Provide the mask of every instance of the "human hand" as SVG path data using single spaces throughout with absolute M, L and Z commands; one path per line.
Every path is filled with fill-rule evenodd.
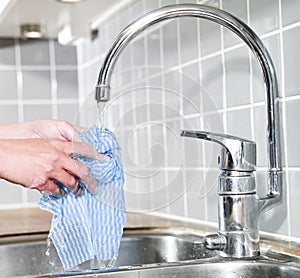
M 26 122 L 21 124 L 23 129 L 23 138 L 35 138 L 56 139 L 68 141 L 79 141 L 80 132 L 84 130 L 83 128 L 77 127 L 67 122 L 58 120 L 48 119 L 36 120 L 38 121 Z
M 57 139 L 67 141 L 79 141 L 80 132 L 84 130 L 84 128 L 77 127 L 67 122 L 58 120 L 48 119 L 39 120 L 14 124 L 0 125 L 0 139 L 27 139 L 34 138 L 53 139 Z
M 10 139 L 6 140 L 0 140 L 0 177 L 12 182 L 20 184 L 28 188 L 36 189 L 42 192 L 46 192 L 55 196 L 61 196 L 65 195 L 65 191 L 54 182 L 57 181 L 66 186 L 74 194 L 81 196 L 84 193 L 78 184 L 77 178 L 81 180 L 85 185 L 88 191 L 92 193 L 96 193 L 98 188 L 93 176 L 89 172 L 86 166 L 71 158 L 72 155 L 89 157 L 90 158 L 103 160 L 103 155 L 98 153 L 89 145 L 85 143 L 75 142 L 70 142 L 52 139 L 48 140 L 42 139 Z

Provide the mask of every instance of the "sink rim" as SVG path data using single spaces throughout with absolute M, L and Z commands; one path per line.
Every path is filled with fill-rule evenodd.
M 174 262 L 170 262 L 147 264 L 124 266 L 115 267 L 107 269 L 72 271 L 67 271 L 58 273 L 39 275 L 32 275 L 31 278 L 40 277 L 94 277 L 116 272 L 141 271 L 146 270 L 176 267 L 188 267 L 220 265 L 226 263 L 230 263 L 234 265 L 241 264 L 251 264 L 293 268 L 300 271 L 300 256 L 298 252 L 298 245 L 295 246 L 295 252 L 289 253 L 284 251 L 290 251 L 290 247 L 283 249 L 284 241 L 273 241 L 274 246 L 279 248 L 280 252 L 275 248 L 271 250 L 271 242 L 268 238 L 264 243 L 264 239 L 261 240 L 262 244 L 261 252 L 263 256 L 253 259 L 242 259 L 222 258 L 218 256 Z M 193 241 L 204 237 L 208 233 L 198 229 L 183 227 L 142 227 L 132 228 L 134 227 L 124 229 L 123 237 L 130 237 L 161 236 L 172 236 L 177 238 L 186 240 L 189 238 Z M 0 237 L 0 245 L 6 245 L 22 243 L 29 243 L 46 240 L 48 236 L 48 233 L 31 233 L 33 234 L 17 235 L 11 235 L 3 237 Z
M 109 269 L 98 270 L 72 271 L 68 272 L 56 273 L 50 276 L 49 275 L 33 276 L 30 278 L 35 278 L 39 277 L 43 278 L 48 277 L 94 277 L 92 278 L 101 277 L 105 277 L 105 275 L 110 275 L 116 273 L 139 272 L 150 271 L 156 271 L 181 267 L 180 268 L 184 267 L 188 268 L 191 267 L 200 268 L 216 267 L 223 268 L 226 264 L 227 269 L 239 267 L 264 267 L 287 268 L 296 271 L 300 273 L 300 264 L 293 261 L 281 261 L 274 259 L 268 259 L 263 257 L 259 257 L 259 259 L 243 259 L 221 258 L 220 256 L 206 259 L 198 259 L 187 261 L 167 263 L 155 264 L 149 264 L 137 266 L 127 266 Z

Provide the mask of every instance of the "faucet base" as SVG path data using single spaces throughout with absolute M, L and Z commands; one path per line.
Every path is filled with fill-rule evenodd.
M 224 233 L 220 232 L 219 234 L 224 237 L 225 237 L 226 241 L 226 244 L 222 251 L 221 249 L 220 251 L 220 256 L 222 257 L 239 258 L 251 258 L 256 257 L 260 255 L 259 238 L 259 232 L 257 229 L 256 231 L 246 232 L 228 232 Z

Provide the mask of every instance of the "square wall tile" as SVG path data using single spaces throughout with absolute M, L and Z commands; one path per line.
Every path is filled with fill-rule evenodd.
M 282 22 L 284 26 L 294 23 L 299 22 L 300 20 L 299 9 L 300 11 L 300 2 L 297 0 L 281 0 L 282 14 Z
M 77 55 L 76 46 L 65 46 L 61 45 L 56 41 L 54 41 L 55 59 L 55 64 L 58 65 L 77 65 Z
M 167 24 L 163 25 L 162 30 L 163 50 L 163 65 L 165 68 L 169 68 L 178 65 L 179 61 L 178 44 L 177 36 L 178 32 L 178 27 L 179 21 L 177 19 L 167 22 Z
M 286 102 L 286 130 L 287 150 L 288 162 L 288 166 L 292 167 L 295 166 L 295 167 L 299 166 L 300 148 L 299 149 L 300 135 L 299 123 L 300 115 L 300 100 L 293 100 L 295 101 L 290 101 Z
M 185 166 L 190 167 L 194 167 L 198 168 L 202 166 L 204 166 L 204 162 L 203 157 L 205 156 L 204 145 L 204 141 L 196 138 L 193 138 L 184 136 L 180 136 L 179 140 L 180 140 L 182 145 L 181 147 L 183 152 L 184 158 L 184 162 Z M 185 120 L 182 127 L 182 130 L 192 130 L 196 132 L 197 131 L 202 130 L 200 126 L 201 125 L 196 123 L 198 122 L 198 118 L 194 118 L 194 119 Z M 180 133 L 178 134 L 181 134 L 181 130 Z
M 200 102 L 201 96 L 201 90 L 199 70 L 199 64 L 200 63 L 196 62 L 182 69 L 183 72 L 182 77 L 182 99 L 183 111 L 184 115 L 188 115 L 199 114 L 201 113 L 201 106 Z
M 16 99 L 17 97 L 17 74 L 15 70 L 0 70 L 0 85 L 1 83 L 0 98 L 1 100 L 6 99 Z M 1 49 L 0 52 L 1 54 Z
M 36 105 L 24 105 L 23 108 L 24 117 L 24 121 L 32 121 L 40 119 L 51 118 L 52 118 L 52 106 L 50 105 L 45 105 L 40 104 Z
M 217 223 L 218 221 L 218 193 L 217 195 L 218 189 L 218 182 L 219 170 L 212 169 L 207 171 L 203 172 L 203 176 L 205 187 L 201 193 L 200 199 L 201 198 L 206 198 L 206 214 L 207 218 L 204 220 Z
M 153 121 L 160 120 L 163 118 L 162 99 L 162 95 L 160 91 L 151 89 L 150 92 L 150 100 L 151 104 L 150 109 L 150 119 Z
M 250 119 L 250 109 L 246 108 L 248 109 L 243 109 L 239 110 L 231 111 L 227 113 L 227 133 L 231 135 L 238 136 L 242 138 L 248 139 L 252 140 L 252 127 Z
M 206 20 L 200 20 L 200 41 L 201 55 L 202 57 L 209 54 L 216 52 L 221 50 L 221 27 L 219 24 Z
M 82 71 L 81 72 L 80 74 L 78 71 L 78 76 L 80 80 L 77 82 L 79 82 L 78 86 L 82 86 L 82 93 L 84 97 L 90 95 L 88 94 L 94 93 L 95 89 L 95 84 L 96 86 L 99 70 L 99 65 L 97 64 L 93 64 L 93 65 L 88 67 Z
M 204 116 L 202 119 L 203 123 L 203 130 L 211 132 L 220 133 L 225 133 L 224 118 L 224 114 L 219 112 L 215 113 L 213 113 L 205 115 Z
M 230 13 L 238 18 L 242 21 L 247 24 L 247 0 L 231 1 L 233 0 L 223 0 L 222 3 L 222 9 Z M 231 31 L 226 28 L 224 28 L 224 44 L 225 48 L 241 42 L 241 39 Z
M 120 75 L 120 73 L 131 71 L 134 67 L 133 65 L 134 57 L 134 48 L 132 44 L 130 44 L 123 50 L 121 55 L 119 57 L 117 62 L 116 63 L 116 70 L 114 74 L 116 75 Z M 127 82 L 132 82 L 131 76 L 127 76 L 130 78 L 127 78 Z
M 161 1 L 157 0 L 153 0 L 151 1 L 145 0 L 141 1 L 143 2 L 144 13 L 149 12 L 155 9 L 159 8 L 159 2 Z
M 0 39 L 0 65 L 15 65 L 15 41 L 12 39 Z
M 291 236 L 296 237 L 300 237 L 300 229 L 299 214 L 299 210 L 300 190 L 299 184 L 300 178 L 300 171 L 290 171 L 289 174 L 289 189 L 290 197 L 289 195 L 290 201 L 289 199 L 290 211 L 290 218 L 291 232 Z
M 14 204 L 18 204 L 22 203 L 22 187 L 19 185 L 14 184 L 1 179 L 0 182 L 0 207 L 1 209 L 1 205 Z
M 268 32 L 272 31 L 278 28 L 279 26 L 279 3 L 278 1 L 270 0 L 266 0 L 262 1 L 251 1 L 249 2 L 250 8 L 250 25 L 254 30 L 256 33 L 260 34 L 264 34 Z
M 204 153 L 204 148 L 202 140 L 197 139 L 195 138 L 181 137 L 183 150 L 184 160 L 184 165 L 187 167 L 191 167 L 198 168 L 202 166 L 204 166 L 204 162 L 203 158 L 205 154 Z
M 0 124 L 6 124 L 17 123 L 18 121 L 18 109 L 17 105 L 0 105 Z
M 143 5 L 142 1 L 136 1 L 132 2 L 132 3 L 129 8 L 130 20 L 133 21 L 140 17 L 143 13 Z
M 151 200 L 151 196 L 149 196 L 149 193 L 147 193 L 139 192 L 137 196 L 137 201 L 138 207 L 136 211 L 139 212 L 145 213 L 153 211 Z
M 38 204 L 39 201 L 42 196 L 40 192 L 36 190 L 26 189 L 25 188 L 27 195 L 27 199 L 29 203 L 34 203 Z
M 128 168 L 129 169 L 133 168 L 134 169 L 137 167 L 138 153 L 135 147 L 136 143 L 136 141 L 133 135 L 131 130 L 123 130 L 122 133 L 122 140 L 119 142 L 122 148 L 122 159 L 124 167 Z M 132 176 L 135 177 L 135 175 Z M 131 183 L 130 186 L 132 186 Z
M 198 25 L 199 21 L 199 19 L 195 18 L 182 18 L 179 20 L 180 48 L 180 57 L 181 63 L 185 63 L 194 60 L 198 59 L 199 53 L 198 39 L 200 34 L 199 31 Z
M 178 120 L 176 121 L 169 122 L 165 124 L 165 130 L 164 132 L 166 145 L 165 143 L 165 151 L 167 155 L 167 166 L 181 168 L 186 166 L 183 162 L 183 150 L 182 139 L 180 135 L 181 131 L 180 126 L 180 121 Z
M 108 49 L 109 44 L 112 43 L 112 39 L 108 39 L 108 36 L 109 32 L 107 32 L 108 27 L 104 23 L 102 26 L 98 28 L 98 36 L 96 39 L 92 40 L 86 40 L 82 43 L 77 46 L 76 49 L 78 53 L 78 54 L 76 58 L 78 64 L 80 65 L 89 62 L 97 57 L 101 55 L 104 55 Z M 72 54 L 71 57 L 68 57 L 67 61 L 71 63 L 72 58 Z M 56 59 L 59 60 L 58 56 Z
M 21 54 L 21 64 L 24 65 L 49 65 L 50 61 L 49 60 L 49 44 L 48 40 L 40 40 L 34 41 L 30 40 L 26 41 L 24 40 L 20 40 Z
M 150 66 L 161 67 L 162 65 L 161 52 L 161 42 L 160 44 L 161 35 L 162 31 L 161 28 L 157 28 L 159 29 L 155 29 L 150 33 L 146 36 L 146 40 L 145 41 L 147 49 L 147 54 L 145 58 L 146 62 L 147 60 L 147 65 Z
M 168 187 L 164 186 L 161 187 L 161 188 L 155 191 L 154 190 L 150 196 L 148 193 L 148 197 L 151 197 L 151 210 L 152 212 L 156 212 L 167 213 L 168 207 L 169 206 L 168 195 L 169 190 Z
M 56 117 L 60 120 L 62 120 L 70 122 L 72 124 L 74 124 L 78 122 L 77 120 L 78 114 L 79 109 L 78 104 L 58 104 L 57 107 L 57 114 L 59 115 Z
M 160 0 L 161 4 L 161 6 L 172 5 L 173 4 L 177 4 L 177 0 Z
M 202 68 L 201 66 L 202 72 L 201 71 L 202 81 L 201 83 L 202 87 L 201 96 L 203 103 L 203 112 L 213 111 L 217 111 L 219 109 L 223 108 L 223 71 L 221 55 L 202 62 Z
M 162 108 L 164 112 L 164 117 L 168 119 L 181 117 L 182 115 L 182 104 L 184 101 L 184 97 L 182 94 L 181 88 L 182 80 L 182 75 L 179 71 L 177 72 L 173 72 L 163 75 L 163 81 L 161 93 L 162 95 Z
M 51 89 L 50 72 L 47 70 L 43 71 L 25 70 L 27 71 L 23 71 L 23 95 L 24 99 L 47 99 L 51 98 Z
M 226 87 L 227 107 L 233 107 L 241 105 L 250 104 L 250 71 L 248 50 L 246 47 L 242 47 L 233 51 L 231 51 L 225 54 L 226 81 Z
M 132 47 L 133 54 L 134 52 L 133 59 L 133 66 L 134 68 L 141 67 L 145 67 L 145 42 L 144 38 L 142 38 L 134 42 L 129 46 Z
M 168 186 L 168 191 L 169 189 L 168 196 L 169 200 L 168 201 L 169 210 L 172 215 L 183 216 L 185 215 L 184 204 L 184 197 L 186 185 L 185 185 L 183 180 L 182 171 L 169 171 L 168 174 L 169 183 Z
M 187 217 L 197 219 L 201 220 L 205 220 L 205 205 L 206 205 L 204 196 L 205 192 L 206 185 L 204 184 L 203 177 L 203 172 L 195 169 L 194 171 L 185 170 L 186 176 L 186 183 L 185 183 L 187 198 Z
M 257 166 L 263 166 L 267 167 L 268 166 L 267 153 L 267 134 L 266 132 L 267 126 L 266 111 L 265 106 L 254 107 L 254 141 L 256 142 L 257 156 Z
M 186 0 L 177 0 L 177 4 L 186 4 L 187 2 Z M 190 0 L 189 2 L 188 0 L 188 3 L 195 4 L 196 4 L 200 1 L 196 0 Z
M 298 47 L 300 43 L 300 26 L 292 29 L 288 30 L 283 33 L 284 60 L 285 62 L 284 66 L 285 74 L 285 96 L 291 96 L 300 94 L 300 86 L 299 71 L 300 55 L 296 54 L 300 51 Z
M 60 98 L 78 98 L 78 76 L 77 71 L 63 70 L 57 70 L 56 72 L 57 86 L 57 97 Z

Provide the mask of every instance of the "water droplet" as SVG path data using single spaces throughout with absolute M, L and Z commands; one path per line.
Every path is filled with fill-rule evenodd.
M 48 235 L 47 242 L 47 248 L 45 254 L 46 256 L 50 256 L 50 254 L 51 240 L 49 236 Z

